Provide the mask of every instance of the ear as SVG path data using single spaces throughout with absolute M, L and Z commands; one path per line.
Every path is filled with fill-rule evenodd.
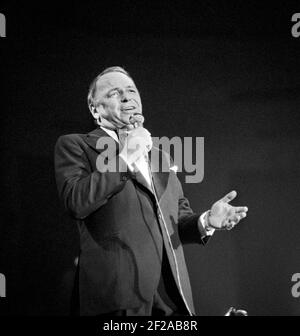
M 98 120 L 99 119 L 101 115 L 100 110 L 102 109 L 102 105 L 100 105 L 96 108 L 92 103 L 89 105 L 89 109 L 94 118 L 94 119 Z

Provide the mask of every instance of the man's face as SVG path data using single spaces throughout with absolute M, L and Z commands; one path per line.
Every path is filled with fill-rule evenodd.
M 99 78 L 96 85 L 97 89 L 95 95 L 96 105 L 101 117 L 101 125 L 111 128 L 123 128 L 130 124 L 129 120 L 131 116 L 137 113 L 142 113 L 142 107 L 140 95 L 132 79 L 120 72 L 112 72 L 104 75 Z

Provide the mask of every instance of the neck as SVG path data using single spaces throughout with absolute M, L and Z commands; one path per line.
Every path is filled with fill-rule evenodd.
M 98 125 L 107 129 L 115 131 L 117 130 L 117 127 L 116 127 L 112 124 L 109 122 L 105 120 L 101 122 L 98 122 Z

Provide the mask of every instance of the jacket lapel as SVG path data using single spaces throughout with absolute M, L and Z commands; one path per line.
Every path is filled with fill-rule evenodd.
M 107 137 L 114 140 L 115 146 L 116 144 L 117 154 L 119 151 L 119 143 L 116 141 L 111 137 L 102 129 L 99 127 L 89 133 L 85 135 L 84 139 L 88 145 L 101 154 L 105 149 L 106 148 L 100 148 L 99 145 L 97 145 L 99 138 L 103 137 Z
M 162 154 L 162 155 L 151 155 L 155 150 L 157 154 L 158 154 L 159 149 L 155 147 L 154 146 L 149 154 L 149 158 L 151 167 L 151 171 L 153 179 L 153 182 L 158 199 L 159 201 L 166 190 L 169 178 L 169 171 L 165 172 L 161 171 L 160 167 L 162 167 L 165 165 L 160 165 L 160 161 L 165 159 L 162 151 L 160 154 Z

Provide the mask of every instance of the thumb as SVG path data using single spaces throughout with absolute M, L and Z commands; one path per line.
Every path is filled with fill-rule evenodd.
M 234 199 L 235 197 L 236 199 L 237 193 L 237 192 L 233 190 L 234 191 L 232 191 L 223 197 L 220 201 L 222 201 L 226 203 L 228 203 Z

